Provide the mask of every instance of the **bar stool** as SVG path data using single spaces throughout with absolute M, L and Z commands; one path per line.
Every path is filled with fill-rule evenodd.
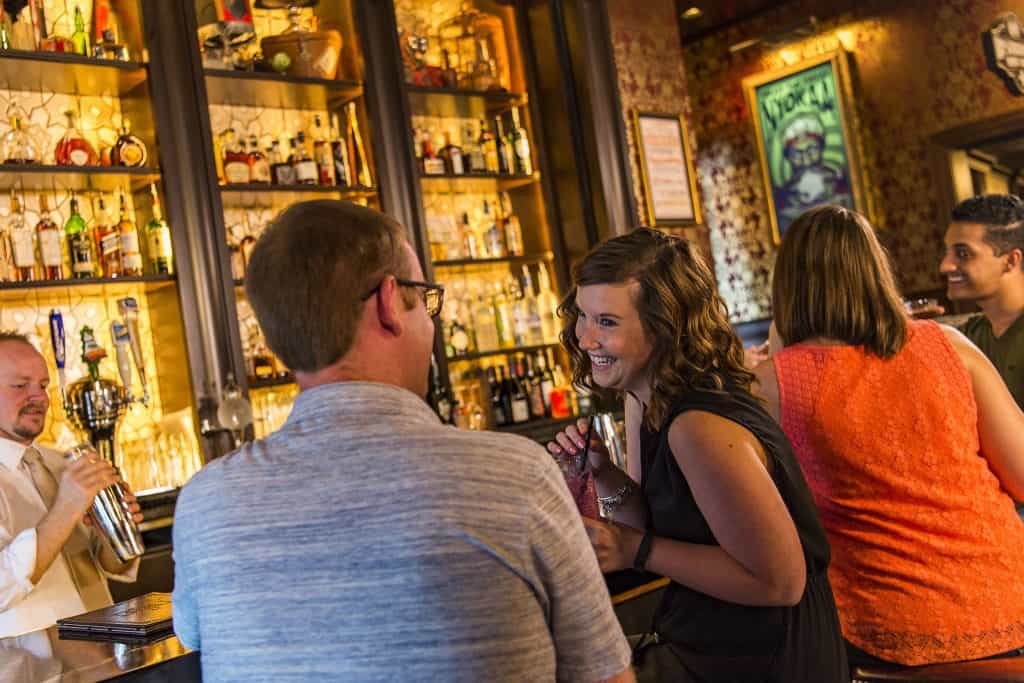
M 855 667 L 852 673 L 852 683 L 900 683 L 904 682 L 951 683 L 1024 683 L 1024 656 L 914 667 L 889 671 L 867 667 Z

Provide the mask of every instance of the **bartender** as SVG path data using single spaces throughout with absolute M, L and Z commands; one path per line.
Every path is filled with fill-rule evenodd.
M 118 481 L 114 467 L 94 453 L 68 464 L 59 453 L 34 443 L 43 429 L 49 405 L 49 373 L 45 360 L 24 335 L 0 331 L 0 639 L 52 626 L 58 620 L 113 604 L 105 578 L 129 582 L 135 582 L 139 560 L 122 564 L 92 528 L 86 514 L 98 492 Z M 133 494 L 127 493 L 126 502 L 136 521 L 141 521 L 140 508 Z

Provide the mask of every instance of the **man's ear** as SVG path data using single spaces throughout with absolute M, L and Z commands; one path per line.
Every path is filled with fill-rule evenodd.
M 393 276 L 387 276 L 381 284 L 379 293 L 376 297 L 376 313 L 381 327 L 395 336 L 401 335 L 402 325 L 400 313 L 404 308 L 399 286 Z

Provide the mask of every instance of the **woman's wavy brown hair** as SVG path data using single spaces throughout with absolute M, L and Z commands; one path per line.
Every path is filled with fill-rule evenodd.
M 641 228 L 599 244 L 573 270 L 573 285 L 559 307 L 559 314 L 564 323 L 560 339 L 572 358 L 574 383 L 594 391 L 603 392 L 594 382 L 589 355 L 580 348 L 575 332 L 579 312 L 575 302 L 578 287 L 635 282 L 641 286 L 634 302 L 646 336 L 653 350 L 646 366 L 653 383 L 645 420 L 650 429 L 660 429 L 673 399 L 691 390 L 722 391 L 729 381 L 748 391 L 755 376 L 745 368 L 742 344 L 728 323 L 726 306 L 717 293 L 713 276 L 706 263 L 687 241 L 652 229 Z
M 890 358 L 902 349 L 907 339 L 907 318 L 885 250 L 878 241 L 871 226 L 862 215 L 840 206 L 828 205 L 809 210 L 796 219 L 788 228 L 782 240 L 775 265 L 772 288 L 772 302 L 774 322 L 782 342 L 787 346 L 818 337 L 837 340 L 853 346 L 863 346 L 866 351 L 882 358 Z

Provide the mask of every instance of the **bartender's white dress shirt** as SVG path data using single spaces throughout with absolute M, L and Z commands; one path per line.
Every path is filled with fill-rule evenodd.
M 30 581 L 36 561 L 36 526 L 48 512 L 30 477 L 20 465 L 26 446 L 0 437 L 0 638 L 9 637 L 52 626 L 59 619 L 81 614 L 86 611 L 63 554 L 59 554 L 36 585 Z M 99 539 L 89 527 L 82 526 L 93 541 L 93 557 L 99 572 L 115 580 L 131 582 L 136 580 L 139 562 L 135 560 L 123 574 L 115 575 L 105 571 L 96 559 Z M 59 483 L 64 463 L 62 455 L 56 451 L 34 444 L 48 468 Z

